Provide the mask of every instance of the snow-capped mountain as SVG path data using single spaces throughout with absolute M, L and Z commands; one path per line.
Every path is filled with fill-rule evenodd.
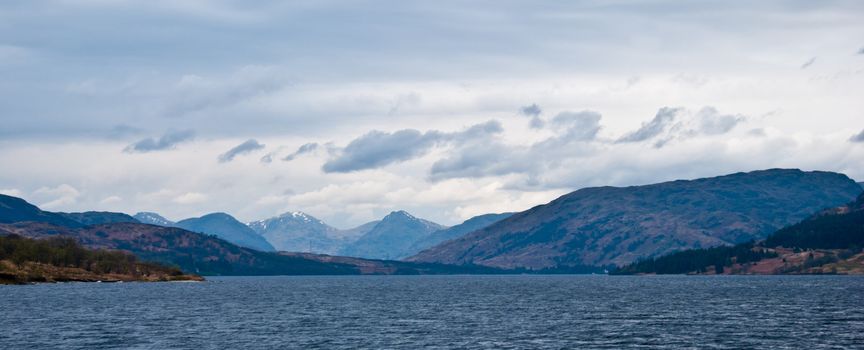
M 351 230 L 339 230 L 312 216 L 298 211 L 281 214 L 276 217 L 249 223 L 248 226 L 254 231 L 265 238 L 278 250 L 282 251 L 303 252 L 310 252 L 326 254 L 335 254 L 345 245 L 360 236 Z
M 167 219 L 156 213 L 150 212 L 140 212 L 132 216 L 136 219 L 142 223 L 168 227 L 176 225 L 174 222 Z

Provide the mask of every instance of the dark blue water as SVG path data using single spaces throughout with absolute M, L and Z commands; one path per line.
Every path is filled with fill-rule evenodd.
M 405 349 L 430 348 L 688 348 L 864 348 L 864 278 L 836 276 L 692 277 L 524 276 L 359 276 L 351 277 L 260 277 L 214 278 L 204 283 L 47 284 L 24 286 L 0 286 L 0 349 L 96 349 L 119 348 L 155 349 L 386 348 Z

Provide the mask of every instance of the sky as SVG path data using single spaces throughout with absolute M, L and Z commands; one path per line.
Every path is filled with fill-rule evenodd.
M 483 213 L 525 210 L 582 187 L 637 185 L 779 167 L 840 172 L 864 182 L 864 1 L 470 1 L 247 1 L 15 0 L 0 2 L 0 189 L 52 211 L 155 211 L 173 220 L 225 211 L 245 222 L 301 210 L 340 228 L 362 224 L 399 209 L 449 226 Z

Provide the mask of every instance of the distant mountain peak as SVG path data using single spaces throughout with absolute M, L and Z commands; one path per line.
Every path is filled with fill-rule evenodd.
M 221 212 L 215 212 L 196 218 L 190 218 L 177 222 L 175 226 L 191 231 L 215 235 L 232 243 L 242 246 L 263 251 L 275 251 L 274 247 L 250 227 L 238 221 L 231 215 Z
M 398 211 L 393 211 L 382 219 L 384 220 L 402 218 L 404 218 L 414 220 L 422 220 L 412 215 L 406 211 L 402 210 L 396 210 Z
M 156 213 L 152 212 L 139 212 L 132 216 L 142 223 L 160 226 L 173 226 L 175 223 Z
M 310 223 L 313 222 L 321 224 L 324 224 L 324 222 L 304 212 L 300 211 L 292 211 L 281 214 L 276 218 L 280 219 L 291 219 L 298 220 Z

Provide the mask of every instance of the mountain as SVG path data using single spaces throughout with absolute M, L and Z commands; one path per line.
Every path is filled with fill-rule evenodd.
M 4 206 L 0 207 L 0 213 L 5 217 L 26 217 L 32 220 L 34 211 L 38 211 L 37 220 L 19 221 L 12 223 L 0 223 L 0 236 L 16 235 L 28 238 L 54 240 L 63 237 L 73 238 L 77 243 L 89 249 L 130 252 L 143 262 L 154 262 L 178 267 L 184 271 L 204 275 L 324 275 L 389 274 L 518 273 L 523 271 L 505 271 L 498 269 L 473 265 L 455 266 L 436 264 L 362 259 L 303 253 L 280 253 L 264 252 L 238 246 L 212 235 L 189 231 L 181 228 L 129 222 L 84 226 L 76 222 L 64 222 L 74 227 L 60 226 L 50 223 L 57 220 L 58 216 L 51 215 L 18 198 L 2 198 Z M 19 282 L 20 273 L 27 274 L 27 278 L 38 275 L 30 272 L 45 272 L 45 266 L 35 266 L 39 271 L 32 270 L 29 265 L 19 267 L 10 272 L 1 267 L 0 278 Z M 83 281 L 95 276 L 80 271 L 54 269 L 45 279 L 62 279 L 73 273 Z M 111 280 L 100 275 L 100 279 Z
M 176 223 L 167 219 L 156 213 L 150 212 L 140 212 L 132 216 L 137 220 L 142 223 L 160 226 L 165 226 L 167 227 L 174 226 Z
M 355 241 L 373 229 L 377 224 L 381 222 L 380 220 L 376 220 L 360 225 L 356 227 L 344 230 L 340 230 L 340 233 L 343 238 L 350 241 Z
M 287 257 L 238 246 L 214 236 L 185 230 L 180 228 L 131 223 L 118 223 L 90 226 L 79 228 L 65 228 L 45 223 L 23 222 L 21 223 L 0 225 L 3 230 L 22 236 L 32 238 L 71 237 L 84 246 L 93 249 L 105 249 L 126 251 L 132 253 L 142 260 L 177 266 L 184 271 L 205 275 L 281 275 L 304 274 L 358 274 L 354 267 L 340 264 L 331 264 L 295 257 Z
M 805 172 L 794 169 L 772 169 L 688 181 L 682 180 L 644 186 L 586 188 L 565 195 L 547 204 L 535 207 L 454 240 L 448 241 L 420 253 L 408 260 L 452 264 L 474 264 L 506 268 L 523 267 L 535 269 L 579 265 L 623 265 L 639 259 L 663 255 L 678 250 L 726 245 L 763 238 L 780 228 L 803 219 L 822 208 L 838 206 L 855 198 L 861 191 L 860 186 L 845 175 L 827 172 Z
M 84 225 L 76 221 L 55 213 L 44 211 L 20 198 L 0 194 L 0 223 L 10 223 L 31 221 L 38 222 L 44 222 L 66 227 L 80 227 Z
M 411 250 L 415 253 L 449 240 L 457 238 L 469 233 L 486 227 L 494 223 L 509 217 L 514 213 L 503 213 L 501 214 L 486 214 L 473 217 L 458 225 L 440 230 L 439 230 L 416 242 L 412 245 Z
M 329 254 L 335 254 L 347 241 L 341 231 L 326 224 L 323 221 L 301 212 L 289 212 L 273 218 L 254 222 L 247 224 L 253 231 L 262 236 L 279 251 L 304 252 L 311 252 Z
M 109 223 L 128 222 L 138 223 L 139 221 L 133 217 L 123 213 L 91 211 L 85 212 L 68 213 L 58 212 L 57 214 L 86 226 Z
M 261 251 L 275 251 L 276 249 L 261 236 L 257 234 L 250 228 L 229 215 L 224 213 L 213 213 L 197 218 L 192 218 L 179 221 L 174 226 L 191 231 L 214 235 L 227 241 L 238 245 L 244 247 L 255 249 Z
M 863 190 L 864 188 L 864 182 L 859 182 L 858 184 L 860 185 Z
M 348 256 L 375 259 L 399 259 L 415 253 L 411 249 L 412 245 L 425 238 L 434 232 L 446 227 L 426 220 L 417 218 L 404 211 L 394 211 L 387 215 L 370 230 L 358 239 L 341 250 L 339 254 Z
M 823 211 L 801 222 L 781 229 L 769 236 L 763 241 L 742 243 L 733 247 L 687 250 L 637 262 L 620 268 L 615 274 L 768 274 L 821 274 L 825 273 L 864 274 L 864 193 L 856 201 L 844 206 Z

